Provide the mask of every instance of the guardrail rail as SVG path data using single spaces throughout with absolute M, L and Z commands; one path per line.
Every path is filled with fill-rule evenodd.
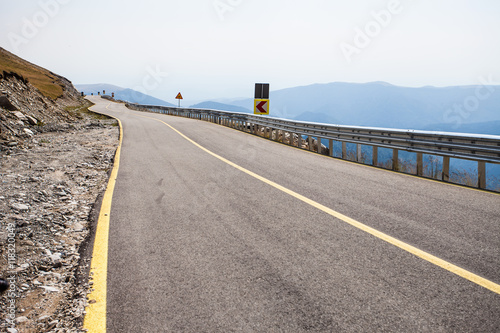
M 404 151 L 416 153 L 416 164 L 412 173 L 418 176 L 438 179 L 450 183 L 450 158 L 469 160 L 477 162 L 477 184 L 463 184 L 487 190 L 486 163 L 500 164 L 500 136 L 411 130 L 335 125 L 290 120 L 250 114 L 217 110 L 184 108 L 133 104 L 126 104 L 130 109 L 139 111 L 159 113 L 174 116 L 178 116 L 208 121 L 297 147 L 344 159 L 399 171 L 404 171 L 403 164 L 399 157 L 399 152 Z M 442 164 L 441 171 L 430 176 L 424 175 L 424 155 L 442 156 Z M 379 163 L 379 148 L 392 149 L 391 165 Z M 371 147 L 371 157 L 368 162 L 362 152 L 362 145 Z M 334 155 L 334 145 L 337 141 L 341 143 L 341 150 L 339 156 Z M 348 153 L 347 144 L 355 144 L 355 154 Z

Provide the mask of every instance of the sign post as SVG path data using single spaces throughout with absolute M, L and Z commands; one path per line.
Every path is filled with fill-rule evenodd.
M 180 107 L 180 103 L 183 98 L 180 92 L 179 92 L 176 97 L 177 100 L 178 98 L 178 107 Z
M 254 110 L 254 114 L 267 115 L 269 114 L 269 84 L 267 83 L 256 83 L 255 86 L 255 91 Z

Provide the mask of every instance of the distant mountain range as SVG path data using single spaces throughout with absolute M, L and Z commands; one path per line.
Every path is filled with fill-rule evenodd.
M 491 134 L 500 135 L 500 86 L 462 86 L 441 88 L 431 87 L 414 88 L 400 87 L 381 82 L 363 84 L 343 83 L 316 84 L 307 86 L 284 89 L 270 92 L 270 115 L 282 118 L 349 125 L 411 129 L 434 130 Z M 233 101 L 232 104 L 252 109 L 254 99 L 244 99 L 237 101 Z
M 83 92 L 87 95 L 93 94 L 97 95 L 99 91 L 102 94 L 104 90 L 108 95 L 115 94 L 115 99 L 133 103 L 145 104 L 148 105 L 171 106 L 176 106 L 170 103 L 146 94 L 131 89 L 125 88 L 109 84 L 76 84 L 75 87 L 78 91 Z
M 363 84 L 334 82 L 336 83 L 316 84 L 273 91 L 270 92 L 270 116 L 288 119 L 335 124 L 377 127 L 442 131 L 500 135 L 500 86 L 495 85 L 481 86 L 461 86 L 440 88 L 434 87 L 411 88 L 395 86 L 384 82 L 375 82 Z M 114 91 L 116 98 L 136 103 L 175 106 L 170 103 L 127 89 L 103 84 L 99 85 L 75 85 L 81 91 L 98 93 L 104 89 L 108 92 Z M 225 103 L 209 101 L 193 105 L 190 107 L 253 113 L 253 98 L 246 99 L 232 99 Z
M 204 102 L 189 106 L 191 107 L 189 108 L 211 109 L 215 110 L 228 111 L 247 113 L 254 112 L 244 107 L 227 104 L 216 102 L 210 101 L 206 101 L 208 102 Z

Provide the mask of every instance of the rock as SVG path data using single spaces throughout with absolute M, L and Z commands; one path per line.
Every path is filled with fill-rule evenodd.
M 59 253 L 57 253 L 50 256 L 51 261 L 52 259 L 53 266 L 54 268 L 58 268 L 62 266 L 61 258 L 61 254 Z
M 6 291 L 9 287 L 9 282 L 7 280 L 1 279 L 0 280 L 0 294 Z
M 27 205 L 19 203 L 15 203 L 11 205 L 11 209 L 12 208 L 19 211 L 28 211 L 29 209 L 29 207 Z
M 40 288 L 42 288 L 47 292 L 59 292 L 60 290 L 58 288 L 49 286 L 40 286 Z
M 50 330 L 54 328 L 59 322 L 59 320 L 55 320 L 51 321 L 48 325 L 47 329 Z
M 19 111 L 15 111 L 11 113 L 16 116 L 19 120 L 23 121 L 27 121 L 27 120 L 26 116 L 21 112 Z
M 0 95 L 0 107 L 2 107 L 6 109 L 6 110 L 13 111 L 17 111 L 18 109 L 9 101 L 8 96 L 6 96 L 2 95 L 1 97 Z
M 22 129 L 24 130 L 24 132 L 30 136 L 34 136 L 34 132 L 27 128 Z
M 15 320 L 16 323 L 23 323 L 29 320 L 28 319 L 28 318 L 24 316 L 19 316 L 21 317 L 17 317 Z
M 51 318 L 49 315 L 42 315 L 44 316 L 40 316 L 37 320 L 39 322 L 43 322 Z
M 81 224 L 77 222 L 73 224 L 72 229 L 77 232 L 83 231 L 84 230 L 84 226 Z
M 38 124 L 38 120 L 35 118 L 31 116 L 26 116 L 27 119 L 30 125 L 36 125 Z
M 15 272 L 22 272 L 26 271 L 29 267 L 30 266 L 27 262 L 26 264 L 21 264 L 17 269 L 16 267 Z
M 7 332 L 10 333 L 18 333 L 18 330 L 14 328 L 7 328 Z

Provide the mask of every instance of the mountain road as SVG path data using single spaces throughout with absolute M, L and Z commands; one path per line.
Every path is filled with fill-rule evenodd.
M 120 164 L 111 205 L 107 259 L 106 311 L 103 315 L 109 332 L 462 332 L 500 332 L 500 294 L 495 291 L 500 283 L 500 195 L 415 177 L 319 155 L 204 121 L 129 110 L 124 104 L 113 103 L 95 96 L 89 99 L 97 105 L 91 109 L 120 119 L 123 131 Z

